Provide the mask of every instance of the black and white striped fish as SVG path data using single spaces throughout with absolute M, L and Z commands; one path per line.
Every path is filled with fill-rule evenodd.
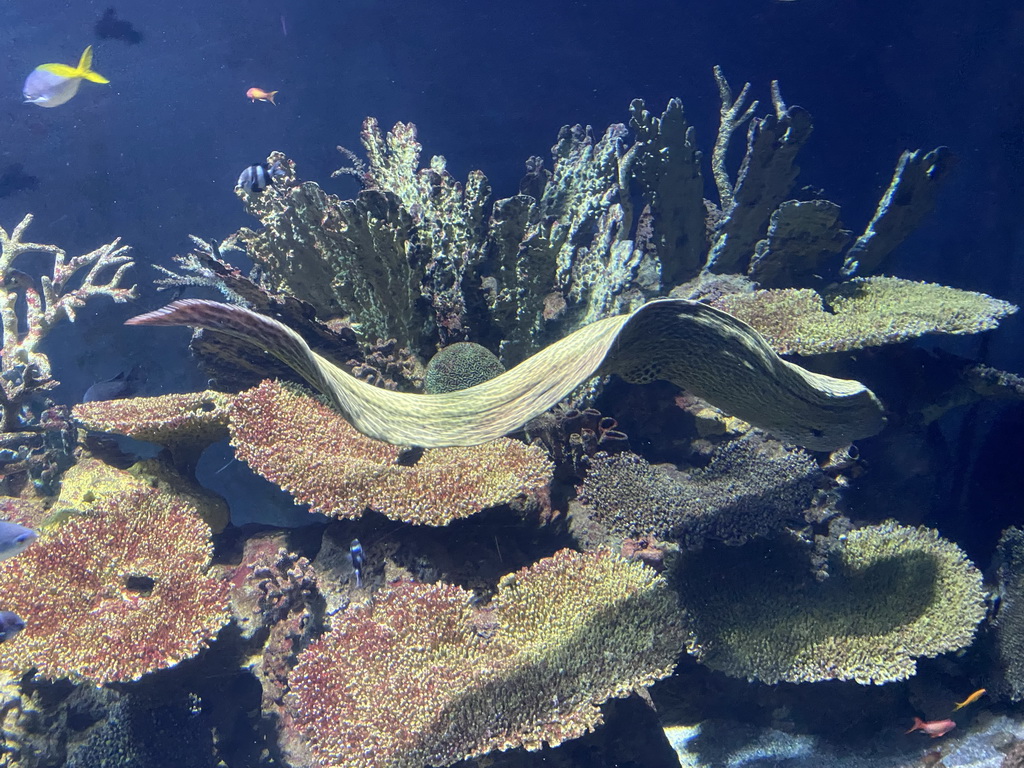
M 239 177 L 236 186 L 240 187 L 249 194 L 261 191 L 272 184 L 274 180 L 285 175 L 284 171 L 278 163 L 269 166 L 263 163 L 253 165 L 246 168 Z

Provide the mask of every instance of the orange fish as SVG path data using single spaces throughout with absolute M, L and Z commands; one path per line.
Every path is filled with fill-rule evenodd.
M 257 87 L 252 87 L 247 90 L 246 95 L 249 98 L 254 102 L 258 100 L 270 102 L 272 104 L 276 105 L 274 98 L 278 91 L 266 91 Z
M 982 688 L 977 690 L 972 693 L 963 701 L 955 704 L 954 711 L 959 710 L 975 702 L 979 699 L 986 693 L 986 689 Z
M 937 738 L 944 735 L 956 727 L 956 723 L 950 719 L 934 721 L 923 721 L 918 717 L 914 717 L 914 724 L 912 728 L 905 732 L 908 734 L 915 731 L 920 730 L 927 734 L 932 738 Z

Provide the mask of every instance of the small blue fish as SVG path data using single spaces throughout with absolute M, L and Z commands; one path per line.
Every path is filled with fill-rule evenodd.
M 25 628 L 25 623 L 18 615 L 11 611 L 4 610 L 0 612 L 0 643 L 4 642 L 13 638 Z
M 363 568 L 365 564 L 365 555 L 361 545 L 358 539 L 353 539 L 350 546 L 350 555 L 353 569 L 356 579 L 356 588 L 362 588 L 362 580 Z
M 14 556 L 25 550 L 28 546 L 38 538 L 36 531 L 18 524 L 6 521 L 0 521 L 0 561 Z

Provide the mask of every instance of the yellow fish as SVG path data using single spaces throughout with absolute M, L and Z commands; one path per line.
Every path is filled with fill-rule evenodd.
M 959 710 L 975 702 L 979 699 L 986 693 L 986 689 L 982 688 L 977 690 L 969 695 L 963 702 L 956 703 L 953 711 Z
M 69 101 L 77 92 L 83 80 L 106 84 L 110 81 L 91 69 L 93 54 L 91 45 L 84 50 L 77 67 L 56 63 L 43 64 L 35 68 L 27 77 L 23 87 L 24 101 L 48 108 L 56 107 Z

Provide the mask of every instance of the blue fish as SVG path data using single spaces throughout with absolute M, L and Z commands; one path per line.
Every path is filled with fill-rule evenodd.
M 0 521 L 0 561 L 14 556 L 25 550 L 28 546 L 38 538 L 36 531 L 18 524 L 6 521 Z
M 25 622 L 15 612 L 4 610 L 0 612 L 0 643 L 11 639 L 25 628 Z
M 358 539 L 353 539 L 350 546 L 350 555 L 353 569 L 356 579 L 356 588 L 362 588 L 362 580 L 363 568 L 365 564 L 365 555 L 361 545 Z

